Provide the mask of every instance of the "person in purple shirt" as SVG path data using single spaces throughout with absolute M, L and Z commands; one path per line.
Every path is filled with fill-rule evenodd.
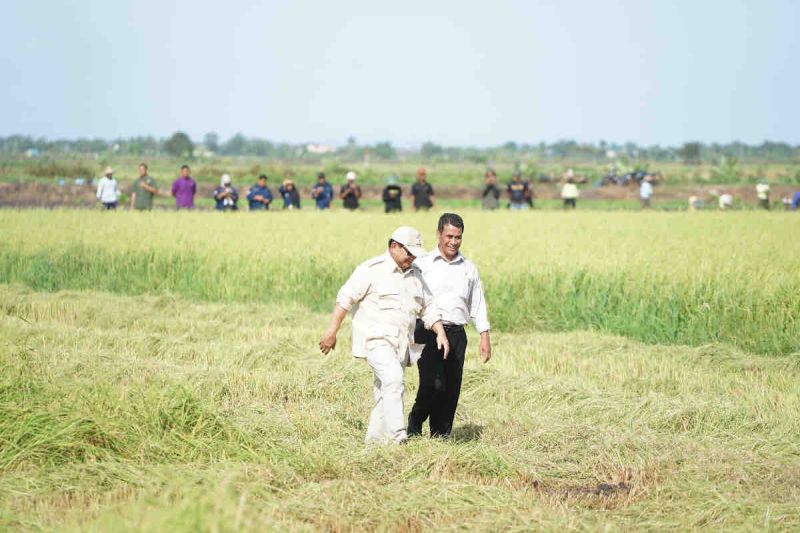
M 796 211 L 800 205 L 800 190 L 793 195 L 793 197 L 791 205 L 791 209 Z
M 193 209 L 194 205 L 194 198 L 197 188 L 196 183 L 190 175 L 190 169 L 188 165 L 181 166 L 181 176 L 176 179 L 172 185 L 172 195 L 176 200 L 176 209 Z

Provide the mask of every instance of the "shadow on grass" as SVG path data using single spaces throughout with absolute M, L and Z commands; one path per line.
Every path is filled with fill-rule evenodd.
M 471 424 L 472 423 L 452 429 L 451 438 L 453 442 L 461 443 L 480 440 L 484 427 L 483 425 Z

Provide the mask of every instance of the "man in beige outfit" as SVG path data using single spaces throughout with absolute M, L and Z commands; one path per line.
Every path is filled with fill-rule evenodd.
M 424 345 L 414 344 L 415 319 L 421 318 L 425 326 L 435 332 L 437 345 L 446 359 L 449 347 L 439 311 L 419 269 L 413 265 L 414 259 L 424 253 L 421 235 L 413 228 L 403 225 L 392 234 L 386 252 L 359 265 L 339 291 L 330 324 L 319 344 L 322 353 L 327 354 L 336 346 L 336 335 L 347 312 L 352 310 L 353 356 L 366 359 L 374 374 L 373 398 L 374 402 L 365 442 L 400 443 L 407 439 L 403 408 L 404 385 L 403 378 L 403 367 L 416 364 Z

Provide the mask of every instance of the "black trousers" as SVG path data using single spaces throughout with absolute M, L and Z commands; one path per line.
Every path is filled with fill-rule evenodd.
M 422 425 L 429 417 L 431 436 L 450 436 L 461 389 L 464 361 L 467 344 L 467 338 L 463 326 L 445 328 L 450 347 L 447 359 L 443 359 L 443 353 L 437 349 L 435 333 L 423 329 L 424 333 L 415 335 L 418 343 L 424 339 L 425 347 L 417 364 L 419 373 L 419 386 L 413 407 L 409 415 L 407 431 L 409 435 L 417 435 L 422 433 Z

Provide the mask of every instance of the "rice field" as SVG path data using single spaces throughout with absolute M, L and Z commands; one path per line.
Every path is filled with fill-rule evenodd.
M 481 269 L 495 330 L 526 331 L 600 330 L 652 343 L 699 345 L 721 341 L 759 354 L 786 354 L 800 352 L 800 243 L 796 240 L 800 219 L 792 213 L 654 213 L 628 212 L 521 213 L 467 211 L 464 251 Z M 325 212 L 255 213 L 105 213 L 81 211 L 0 211 L 0 282 L 23 284 L 38 290 L 98 290 L 122 294 L 168 293 L 205 301 L 298 304 L 315 311 L 328 311 L 337 290 L 358 263 L 382 252 L 393 228 L 404 223 L 420 228 L 429 246 L 433 247 L 437 213 L 409 213 L 394 217 L 376 213 Z
M 105 213 L 82 211 L 0 211 L 0 530 L 208 530 L 665 530 L 797 530 L 800 526 L 800 331 L 798 218 L 790 213 L 462 212 L 466 222 L 464 252 L 482 271 L 493 329 L 494 356 L 488 365 L 478 363 L 476 335 L 471 330 L 463 390 L 452 441 L 415 440 L 402 447 L 364 447 L 363 440 L 371 396 L 369 368 L 349 356 L 349 320 L 333 356 L 321 357 L 316 347 L 337 290 L 357 263 L 382 251 L 392 229 L 401 223 L 417 226 L 432 247 L 437 213 L 390 215 L 366 213 Z M 407 399 L 416 391 L 416 371 L 406 371 Z

